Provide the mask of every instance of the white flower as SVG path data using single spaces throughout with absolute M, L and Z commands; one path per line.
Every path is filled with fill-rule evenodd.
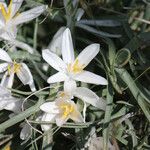
M 42 55 L 45 61 L 58 71 L 60 71 L 48 78 L 47 82 L 50 83 L 54 83 L 58 82 L 65 81 L 65 85 L 69 80 L 74 80 L 83 82 L 88 83 L 95 84 L 99 85 L 99 84 L 103 85 L 107 85 L 107 80 L 104 78 L 91 72 L 83 70 L 98 53 L 99 51 L 99 44 L 92 44 L 87 47 L 80 53 L 76 59 L 74 57 L 74 51 L 70 31 L 68 28 L 64 31 L 62 39 L 62 54 L 63 60 L 55 54 L 48 50 L 49 49 L 43 50 Z
M 24 12 L 20 13 L 18 13 L 19 8 L 20 8 L 23 1 L 24 0 L 10 0 L 9 6 L 7 8 L 7 5 L 4 0 L 2 0 L 0 3 L 0 38 L 3 39 L 7 40 L 12 41 L 16 38 L 17 30 L 17 25 L 27 22 L 37 17 L 46 10 L 47 6 L 43 5 L 39 6 Z
M 49 50 L 57 54 L 57 55 L 61 56 L 61 52 L 62 42 L 62 37 L 64 30 L 65 32 L 66 27 L 61 27 L 56 33 L 53 38 L 48 47 Z
M 87 103 L 92 105 L 100 109 L 105 110 L 106 106 L 106 102 L 101 98 L 100 98 L 93 92 L 89 89 L 84 87 L 76 87 L 76 82 L 74 81 L 69 81 L 72 83 L 68 83 L 64 85 L 64 91 L 59 92 L 57 96 L 57 99 L 53 102 L 47 102 L 42 105 L 41 105 L 40 109 L 44 111 L 45 113 L 42 118 L 42 121 L 55 121 L 56 118 L 56 123 L 59 127 L 60 126 L 68 120 L 69 118 L 75 121 L 75 122 L 79 122 L 84 121 L 80 113 L 77 109 L 77 107 L 75 103 L 70 99 L 72 99 L 75 97 L 76 97 L 82 100 Z M 42 129 L 45 131 L 49 130 L 52 127 L 48 125 L 42 125 Z M 65 117 L 62 116 L 64 115 Z
M 58 97 L 59 99 L 59 97 L 65 99 L 70 99 L 70 100 L 74 98 L 75 97 L 79 98 L 81 100 L 86 103 L 91 104 L 93 106 L 98 108 L 102 110 L 105 110 L 106 106 L 106 104 L 105 100 L 102 99 L 104 98 L 101 98 L 94 93 L 94 92 L 89 89 L 85 87 L 76 87 L 76 83 L 77 82 L 73 81 L 69 80 L 71 81 L 66 82 L 66 84 L 64 84 L 64 91 L 59 92 Z
M 0 50 L 0 60 L 5 62 L 3 63 L 1 63 L 0 66 L 0 73 L 6 72 L 5 73 L 1 81 L 1 86 L 9 88 L 11 88 L 13 84 L 14 79 L 14 75 L 16 74 L 20 80 L 24 85 L 28 84 L 33 92 L 34 91 L 36 90 L 34 84 L 32 75 L 28 67 L 25 63 L 18 63 L 14 60 L 13 62 L 12 60 L 8 54 L 7 53 L 7 52 L 1 49 Z
M 21 107 L 22 101 L 12 96 L 10 91 L 4 87 L 0 86 L 0 110 L 6 109 L 4 110 L 14 111 L 12 112 L 17 113 L 21 111 Z
M 40 108 L 43 111 L 47 113 L 44 115 L 50 115 L 48 116 L 43 116 L 45 117 L 45 120 L 44 119 L 44 117 L 42 120 L 44 121 L 51 121 L 55 120 L 57 125 L 57 126 L 61 126 L 66 122 L 67 122 L 68 119 L 71 119 L 76 122 L 83 122 L 83 119 L 81 114 L 78 110 L 76 104 L 72 101 L 65 99 L 65 100 L 61 98 L 56 99 L 54 102 L 47 102 L 41 105 Z

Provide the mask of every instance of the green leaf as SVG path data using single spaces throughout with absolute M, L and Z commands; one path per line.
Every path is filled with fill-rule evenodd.
M 125 48 L 124 48 L 120 50 L 119 50 L 116 55 L 115 62 L 115 66 L 119 68 L 123 67 L 128 63 L 131 58 L 131 54 L 129 50 Z

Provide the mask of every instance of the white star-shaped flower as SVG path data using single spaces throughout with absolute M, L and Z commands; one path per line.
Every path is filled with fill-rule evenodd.
M 48 78 L 47 82 L 49 83 L 53 83 L 65 81 L 65 85 L 69 80 L 81 81 L 82 82 L 100 85 L 107 85 L 107 80 L 104 78 L 91 72 L 84 70 L 84 69 L 90 62 L 98 53 L 100 48 L 99 44 L 92 44 L 88 46 L 80 53 L 76 59 L 74 57 L 74 52 L 71 35 L 70 30 L 67 28 L 64 32 L 62 38 L 62 56 L 63 60 L 55 54 L 49 50 L 48 49 L 44 50 L 43 49 L 42 55 L 45 61 L 55 69 L 59 72 L 55 74 Z
M 76 122 L 83 122 L 84 120 L 81 116 L 80 112 L 77 110 L 77 106 L 76 105 L 72 100 L 75 96 L 76 97 L 80 99 L 84 102 L 92 105 L 100 109 L 105 110 L 106 106 L 106 102 L 101 98 L 100 98 L 93 92 L 89 89 L 84 87 L 76 87 L 76 82 L 74 81 L 69 81 L 72 83 L 68 83 L 64 85 L 64 91 L 59 92 L 57 96 L 57 99 L 53 102 L 47 102 L 41 105 L 40 108 L 41 110 L 45 112 L 45 113 L 42 118 L 42 121 L 55 121 L 56 119 L 56 124 L 59 126 L 63 125 L 69 118 L 75 121 Z M 44 131 L 49 129 L 52 126 L 46 125 L 42 125 L 42 128 Z
M 14 79 L 14 75 L 16 74 L 20 80 L 24 85 L 29 85 L 32 91 L 35 91 L 36 90 L 34 84 L 33 78 L 31 73 L 28 67 L 25 63 L 17 63 L 14 59 L 14 62 L 7 53 L 7 52 L 2 49 L 0 49 L 0 60 L 5 62 L 3 63 L 1 63 L 0 66 L 0 73 L 6 72 L 5 73 L 1 81 L 1 86 L 9 88 L 12 88 L 13 83 Z
M 53 102 L 49 102 L 45 103 L 39 107 L 41 108 L 40 109 L 46 113 L 43 117 L 45 118 L 42 118 L 42 121 L 51 121 L 55 120 L 57 125 L 57 126 L 61 126 L 66 122 L 67 122 L 68 119 L 71 119 L 76 122 L 83 122 L 83 119 L 81 113 L 79 112 L 77 107 L 75 103 L 72 101 L 65 99 L 59 98 L 57 99 Z
M 45 11 L 47 7 L 45 5 L 39 6 L 24 12 L 20 13 L 18 13 L 18 11 L 22 4 L 23 0 L 10 0 L 8 7 L 4 0 L 2 0 L 0 3 L 0 38 L 7 40 L 11 40 L 16 38 L 17 30 L 17 25 L 27 22 L 37 17 L 43 12 Z

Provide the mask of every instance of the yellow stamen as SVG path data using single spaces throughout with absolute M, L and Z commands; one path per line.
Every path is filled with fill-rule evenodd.
M 59 98 L 60 97 L 62 98 L 66 96 L 65 92 L 61 91 L 59 94 Z
M 61 92 L 58 92 L 57 96 L 58 98 L 69 99 L 70 97 L 71 96 L 67 93 L 63 91 L 59 91 Z
M 73 64 L 68 64 L 68 67 L 67 68 L 70 73 L 72 72 L 72 73 L 76 74 L 82 72 L 84 68 L 84 64 L 80 64 L 78 59 L 76 59 Z
M 68 103 L 68 105 L 66 102 L 64 105 L 63 103 L 60 107 L 62 111 L 63 116 L 61 117 L 66 118 L 74 111 L 74 106 Z
M 10 19 L 11 15 L 12 4 L 12 0 L 10 0 L 9 7 L 8 5 L 8 10 L 7 12 L 3 4 L 1 2 L 0 5 L 0 9 L 3 16 L 6 22 Z
M 11 150 L 10 146 L 8 145 L 7 145 L 4 150 Z
M 14 73 L 18 73 L 19 72 L 21 68 L 21 64 L 15 62 L 17 61 L 14 60 L 13 64 L 9 64 L 7 68 L 9 76 L 12 72 Z

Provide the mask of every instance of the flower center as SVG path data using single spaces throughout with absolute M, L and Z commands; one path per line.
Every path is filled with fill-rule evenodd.
M 67 93 L 63 91 L 60 91 L 59 93 L 58 91 L 57 98 L 69 99 L 70 97 L 71 96 Z
M 8 5 L 8 10 L 7 12 L 3 4 L 1 2 L 0 5 L 0 9 L 3 16 L 6 22 L 10 19 L 11 15 L 12 4 L 12 0 L 10 0 L 9 7 Z
M 62 111 L 63 116 L 61 117 L 66 118 L 74 111 L 74 106 L 70 104 L 64 103 L 66 104 L 62 104 L 60 107 L 60 108 Z
M 82 72 L 84 67 L 84 65 L 80 64 L 78 59 L 76 59 L 73 64 L 69 63 L 71 64 L 68 64 L 67 68 L 68 72 L 76 74 Z
M 11 73 L 18 73 L 19 72 L 21 68 L 21 64 L 17 63 L 16 62 L 15 60 L 13 63 L 14 64 L 9 64 L 7 68 L 9 76 Z

